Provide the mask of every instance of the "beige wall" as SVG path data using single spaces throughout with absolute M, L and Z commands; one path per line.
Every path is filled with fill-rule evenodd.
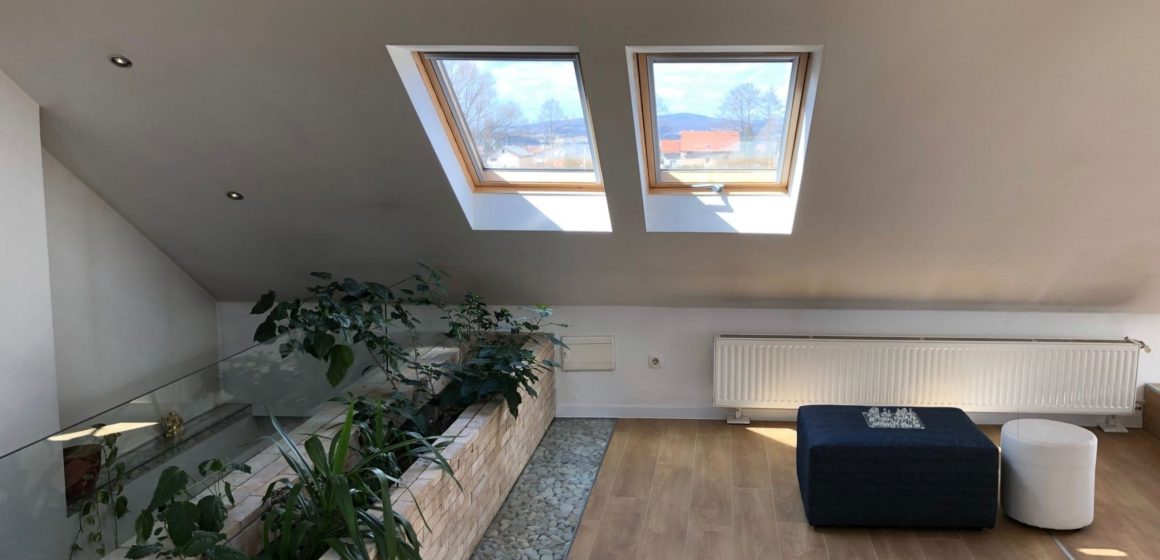
M 266 289 L 299 290 L 312 269 L 390 282 L 414 271 L 416 261 L 448 270 L 456 283 L 498 300 L 580 305 L 772 307 L 822 303 L 837 308 L 1059 309 L 1160 311 L 1160 235 L 1156 235 L 1160 72 L 1151 71 L 1160 57 L 1160 2 L 1067 0 L 727 0 L 719 3 L 634 0 L 453 2 L 433 19 L 430 2 L 362 2 L 337 10 L 329 2 L 151 3 L 148 10 L 108 10 L 89 0 L 6 0 L 0 23 L 0 66 L 45 105 L 44 144 L 223 301 L 251 300 Z M 792 236 L 664 234 L 646 232 L 626 46 L 812 45 L 824 45 L 822 72 Z M 612 224 L 611 235 L 472 231 L 388 55 L 385 45 L 541 46 L 578 48 Z M 111 48 L 109 30 L 125 30 L 137 66 L 122 71 L 101 59 Z M 230 188 L 246 193 L 242 203 L 224 198 Z

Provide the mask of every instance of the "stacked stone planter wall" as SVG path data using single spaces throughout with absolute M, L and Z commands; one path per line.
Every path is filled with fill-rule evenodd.
M 500 397 L 469 406 L 444 433 L 451 442 L 442 452 L 454 471 L 455 479 L 425 462 L 418 462 L 403 473 L 401 487 L 392 491 L 393 506 L 412 523 L 422 546 L 421 553 L 424 560 L 467 560 L 478 543 L 555 416 L 556 393 L 554 372 L 542 375 L 536 386 L 537 398 L 525 394 L 518 418 L 512 416 Z M 237 503 L 229 512 L 224 530 L 233 545 L 252 555 L 259 551 L 262 498 L 269 483 L 294 474 L 283 461 L 276 445 L 272 445 L 247 462 L 253 468 L 251 473 L 233 473 L 229 477 Z M 300 444 L 312 434 L 328 435 L 336 430 L 346 411 L 346 404 L 332 402 L 324 405 L 321 410 L 292 432 L 293 439 Z M 373 380 L 364 380 L 351 389 L 354 394 L 373 395 L 382 388 Z M 536 352 L 539 359 L 551 358 L 555 348 L 543 343 Z M 104 560 L 123 559 L 131 540 Z M 322 560 L 339 560 L 337 554 L 329 553 Z
M 470 406 L 444 434 L 456 438 L 443 452 L 455 474 L 455 481 L 436 467 L 416 464 L 403 475 L 403 484 L 408 487 L 394 490 L 395 509 L 412 522 L 422 545 L 421 553 L 424 560 L 467 560 L 510 491 L 555 416 L 555 374 L 543 375 L 536 388 L 539 396 L 535 398 L 526 397 L 518 418 L 511 416 L 501 398 Z M 419 515 L 420 508 L 427 523 Z

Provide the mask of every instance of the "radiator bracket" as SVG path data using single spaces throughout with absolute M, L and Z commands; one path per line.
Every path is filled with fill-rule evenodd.
M 1121 423 L 1115 415 L 1107 415 L 1104 421 L 1100 422 L 1098 425 L 1101 430 L 1107 433 L 1127 433 L 1128 429 Z
M 735 415 L 731 417 L 727 417 L 726 420 L 728 424 L 737 425 L 749 425 L 751 421 L 749 417 L 743 415 L 742 409 L 738 408 L 735 412 Z

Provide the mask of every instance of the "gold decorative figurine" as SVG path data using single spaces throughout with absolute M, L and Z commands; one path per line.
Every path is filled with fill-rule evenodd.
M 165 429 L 164 433 L 164 437 L 168 439 L 176 439 L 183 435 L 185 430 L 183 418 L 175 411 L 171 411 L 166 416 L 163 421 Z

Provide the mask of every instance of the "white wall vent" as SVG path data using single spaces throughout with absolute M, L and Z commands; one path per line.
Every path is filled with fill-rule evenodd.
M 609 371 L 615 369 L 615 344 L 613 336 L 566 336 L 561 338 L 567 347 L 561 350 L 562 362 L 562 369 L 566 371 Z

